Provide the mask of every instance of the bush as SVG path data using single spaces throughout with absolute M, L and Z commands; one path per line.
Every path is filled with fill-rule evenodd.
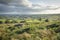
M 47 20 L 46 18 L 45 22 L 49 22 L 48 18 Z
M 57 32 L 55 33 L 60 33 L 60 27 L 59 27 L 53 31 Z
M 6 20 L 5 23 L 10 23 L 10 21 L 8 20 Z
M 27 21 L 24 20 L 19 23 L 25 23 Z
M 11 23 L 19 23 L 17 21 L 13 20 L 12 19 Z
M 47 28 L 55 28 L 60 26 L 56 24 L 50 24 L 52 25 L 47 25 Z
M 4 23 L 2 22 L 4 21 L 0 21 L 0 24 Z
M 40 22 L 42 19 L 43 18 L 39 18 Z

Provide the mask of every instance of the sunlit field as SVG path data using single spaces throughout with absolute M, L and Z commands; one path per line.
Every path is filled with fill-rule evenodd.
M 32 15 L 7 15 L 9 14 L 5 15 L 1 14 L 3 15 L 0 15 L 0 40 L 60 40 L 60 14 L 46 14 Z

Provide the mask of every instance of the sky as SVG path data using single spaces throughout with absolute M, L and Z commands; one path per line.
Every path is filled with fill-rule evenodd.
M 0 14 L 60 14 L 60 0 L 0 0 Z

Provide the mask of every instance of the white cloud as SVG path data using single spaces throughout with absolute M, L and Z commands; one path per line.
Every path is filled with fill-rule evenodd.
M 30 7 L 32 6 L 32 3 L 30 1 L 26 0 L 19 0 L 20 5 L 22 5 Z
M 32 7 L 32 3 L 30 1 L 26 0 L 13 0 L 10 4 L 10 5 L 21 6 L 28 7 Z

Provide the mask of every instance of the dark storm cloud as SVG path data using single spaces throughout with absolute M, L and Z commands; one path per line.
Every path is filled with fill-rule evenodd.
M 32 4 L 30 1 L 26 0 L 11 0 L 13 1 L 9 0 L 0 0 L 0 12 L 18 12 L 23 13 L 36 12 L 40 12 L 48 10 L 56 10 L 60 8 L 60 7 L 58 7 L 46 6 L 45 7 L 41 5 L 36 4 Z
M 15 11 L 15 8 L 12 8 L 12 6 L 9 6 L 4 4 L 0 4 L 0 12 L 10 12 Z
M 3 4 L 0 4 L 0 11 L 5 12 L 15 12 L 13 11 L 22 12 L 38 12 L 46 10 L 55 10 L 59 8 L 52 8 L 48 7 L 42 8 L 42 7 L 39 9 L 33 9 L 28 7 L 16 6 L 11 6 Z
M 12 1 L 10 0 L 0 0 L 0 3 L 3 4 L 7 4 Z

